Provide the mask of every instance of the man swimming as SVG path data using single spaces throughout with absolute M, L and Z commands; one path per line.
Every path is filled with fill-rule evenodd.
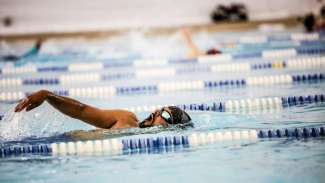
M 15 108 L 15 112 L 19 112 L 24 110 L 29 111 L 41 105 L 45 101 L 64 114 L 87 123 L 96 127 L 104 129 L 114 129 L 131 128 L 138 127 L 143 128 L 155 126 L 160 125 L 164 127 L 172 126 L 176 125 L 185 126 L 192 126 L 191 119 L 187 113 L 181 109 L 175 106 L 168 106 L 156 111 L 152 113 L 144 120 L 140 123 L 135 114 L 129 111 L 116 109 L 114 110 L 105 110 L 94 107 L 80 102 L 71 98 L 60 96 L 46 90 L 41 90 L 34 93 L 21 101 Z
M 222 53 L 219 49 L 213 48 L 210 49 L 205 52 L 200 51 L 196 44 L 193 42 L 192 37 L 189 31 L 185 28 L 181 28 L 180 31 L 181 34 L 186 44 L 186 45 L 190 51 L 189 50 L 188 57 L 191 58 L 195 58 L 199 56 L 208 55 L 217 55 Z
M 42 39 L 38 39 L 33 47 L 28 51 L 25 54 L 21 55 L 10 55 L 12 54 L 3 56 L 0 57 L 0 61 L 13 61 L 11 62 L 17 61 L 23 58 L 27 58 L 31 56 L 37 55 L 39 52 L 41 48 L 42 44 Z

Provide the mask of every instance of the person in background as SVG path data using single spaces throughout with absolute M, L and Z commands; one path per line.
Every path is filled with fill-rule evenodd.
M 325 5 L 323 6 L 322 6 L 319 12 L 319 16 L 318 17 L 312 13 L 309 13 L 304 16 L 302 20 L 304 27 L 306 32 L 312 32 L 316 31 L 319 32 L 323 32 L 325 28 Z
M 38 54 L 41 48 L 42 44 L 42 39 L 38 39 L 32 48 L 22 55 L 6 55 L 1 57 L 0 60 L 1 61 L 9 61 L 14 62 L 19 60 L 25 58 L 36 55 Z
M 315 31 L 316 20 L 315 16 L 311 13 L 310 13 L 306 15 L 303 20 L 303 24 L 305 28 L 306 33 L 307 32 L 311 32 Z
M 181 28 L 180 31 L 185 42 L 189 50 L 188 57 L 192 58 L 204 55 L 214 55 L 221 54 L 221 51 L 215 48 L 212 48 L 208 50 L 205 52 L 200 51 L 199 49 L 194 42 L 193 43 L 192 37 L 188 30 L 185 28 Z

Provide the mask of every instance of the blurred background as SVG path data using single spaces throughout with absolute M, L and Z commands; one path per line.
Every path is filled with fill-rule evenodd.
M 325 9 L 323 0 L 105 0 L 0 0 L 0 182 L 108 182 L 166 182 L 170 183 L 189 182 L 285 182 L 324 182 L 325 156 L 324 137 L 317 138 L 325 123 L 325 33 Z M 188 129 L 140 128 L 98 131 L 92 126 L 62 114 L 46 102 L 41 106 L 29 112 L 14 113 L 18 101 L 41 89 L 45 89 L 57 94 L 73 98 L 84 103 L 104 109 L 124 109 L 134 112 L 141 121 L 155 110 L 167 105 L 177 105 L 184 108 L 191 116 L 195 128 Z M 62 142 L 76 141 L 121 138 L 145 138 L 159 136 L 189 135 L 200 134 L 193 147 L 169 148 L 158 145 L 159 152 L 148 150 L 149 157 L 139 149 L 123 151 L 123 155 L 100 156 L 101 149 L 96 140 L 94 147 L 87 142 L 86 152 L 95 152 L 94 156 L 45 156 L 41 154 L 17 158 L 11 157 L 12 153 L 19 154 L 21 149 L 15 146 L 33 145 L 32 152 L 41 144 L 60 143 L 61 152 L 68 152 Z M 224 143 L 202 146 L 211 139 L 211 132 L 250 129 L 271 129 L 267 132 L 270 137 L 279 136 L 275 129 L 294 129 L 290 138 L 270 139 L 238 142 L 238 133 L 232 137 L 225 133 L 225 140 L 235 140 Z M 304 128 L 315 130 L 309 134 Z M 220 140 L 216 134 L 216 142 Z M 136 155 L 131 157 L 128 153 Z
M 116 1 L 110 0 L 94 0 L 90 1 L 86 0 L 57 0 L 53 1 L 47 0 L 0 0 L 0 21 L 1 19 L 0 32 L 1 36 L 16 34 L 45 33 L 62 32 L 99 31 L 122 29 L 126 28 L 163 27 L 171 27 L 188 25 L 207 24 L 211 23 L 211 13 L 215 10 L 218 5 L 228 6 L 232 3 L 243 4 L 247 10 L 247 15 L 250 20 L 271 20 L 302 16 L 313 12 L 317 15 L 322 4 L 322 0 L 292 0 L 288 1 L 278 0 L 238 0 L 233 2 L 226 0 L 206 0 L 202 1 L 190 0 L 177 0 L 179 1 L 167 0 L 163 1 L 157 0 L 139 0 L 135 1 L 125 0 Z

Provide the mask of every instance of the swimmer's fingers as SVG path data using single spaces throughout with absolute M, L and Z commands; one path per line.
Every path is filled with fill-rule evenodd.
M 25 107 L 29 104 L 29 100 L 26 98 L 22 100 L 15 108 L 15 112 L 19 112 L 23 110 L 25 108 L 27 108 Z

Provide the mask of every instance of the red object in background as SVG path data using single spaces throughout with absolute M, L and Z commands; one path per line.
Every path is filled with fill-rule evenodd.
M 210 49 L 206 52 L 209 56 L 210 55 L 221 54 L 221 51 L 214 48 Z

